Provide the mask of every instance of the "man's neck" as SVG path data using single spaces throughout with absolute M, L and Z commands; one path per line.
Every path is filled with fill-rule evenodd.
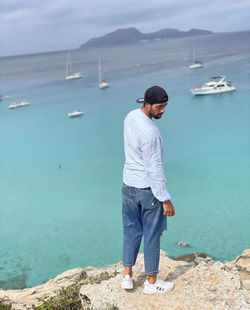
M 151 119 L 152 119 L 152 117 L 145 108 L 144 105 L 141 109 L 141 110 L 145 115 Z

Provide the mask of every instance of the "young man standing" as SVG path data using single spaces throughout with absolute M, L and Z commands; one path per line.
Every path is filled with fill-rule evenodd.
M 159 264 L 160 248 L 160 237 L 166 228 L 166 216 L 174 216 L 175 210 L 166 187 L 167 183 L 164 173 L 163 158 L 163 148 L 162 139 L 158 128 L 152 119 L 160 119 L 164 112 L 168 101 L 168 96 L 166 92 L 162 87 L 154 86 L 146 90 L 144 97 L 136 101 L 144 104 L 142 108 L 131 111 L 126 117 L 124 123 L 124 134 L 125 164 L 123 174 L 122 201 L 123 237 L 123 253 L 124 275 L 122 282 L 122 288 L 127 289 L 133 289 L 132 268 L 135 264 L 140 246 L 142 237 L 144 237 L 144 256 L 146 279 L 143 292 L 147 294 L 165 293 L 173 289 L 174 285 L 170 282 L 163 281 L 157 278 Z

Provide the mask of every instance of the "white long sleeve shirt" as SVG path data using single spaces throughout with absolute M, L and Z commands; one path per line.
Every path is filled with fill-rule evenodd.
M 126 117 L 124 121 L 124 137 L 125 163 L 123 173 L 123 182 L 127 185 L 139 188 L 143 188 L 150 187 L 154 195 L 159 201 L 163 202 L 171 199 L 171 197 L 167 190 L 167 181 L 164 173 L 163 156 L 163 144 L 159 129 L 157 127 L 154 121 L 144 114 L 141 109 L 137 109 L 130 112 Z

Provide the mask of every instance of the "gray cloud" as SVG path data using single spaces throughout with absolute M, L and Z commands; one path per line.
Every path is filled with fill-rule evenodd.
M 32 0 L 1 0 L 0 16 L 1 22 L 0 37 L 2 55 L 35 52 L 59 49 L 75 48 L 92 37 L 99 36 L 118 28 L 135 27 L 144 32 L 159 30 L 163 28 L 177 28 L 183 30 L 187 30 L 191 28 L 198 28 L 212 30 L 217 32 L 250 29 L 249 13 L 250 5 L 249 0 L 222 0 L 214 1 L 200 0 L 180 1 L 170 0 L 156 0 L 152 1 L 142 0 L 108 0 L 104 1 L 94 0 L 90 1 L 84 0 L 52 0 L 48 1 Z

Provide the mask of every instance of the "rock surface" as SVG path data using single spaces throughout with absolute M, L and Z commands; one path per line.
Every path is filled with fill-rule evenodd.
M 120 283 L 122 276 L 123 267 L 121 262 L 113 265 L 101 268 L 89 267 L 83 269 L 77 268 L 66 272 L 51 280 L 44 284 L 31 288 L 20 290 L 0 290 L 0 299 L 5 298 L 11 301 L 14 309 L 18 310 L 31 309 L 39 304 L 38 298 L 46 296 L 53 296 L 58 289 L 66 287 L 80 280 L 106 272 L 111 274 L 117 271 L 118 275 L 99 284 L 83 285 L 80 290 L 80 295 L 82 299 L 83 308 L 92 307 L 96 309 L 103 309 L 106 303 L 115 305 L 121 310 L 134 310 L 138 309 L 149 310 L 157 309 L 158 310 L 197 310 L 218 310 L 243 310 L 250 309 L 250 248 L 232 262 L 215 262 L 211 257 L 201 257 L 194 254 L 194 260 L 190 262 L 180 261 L 170 259 L 164 251 L 161 250 L 159 278 L 169 281 L 173 281 L 175 285 L 175 289 L 167 294 L 157 295 L 147 295 L 143 294 L 143 283 L 145 279 L 143 255 L 139 254 L 136 265 L 134 268 L 134 289 L 130 291 L 126 291 L 121 288 Z M 85 303 L 86 298 L 90 300 L 91 304 Z

